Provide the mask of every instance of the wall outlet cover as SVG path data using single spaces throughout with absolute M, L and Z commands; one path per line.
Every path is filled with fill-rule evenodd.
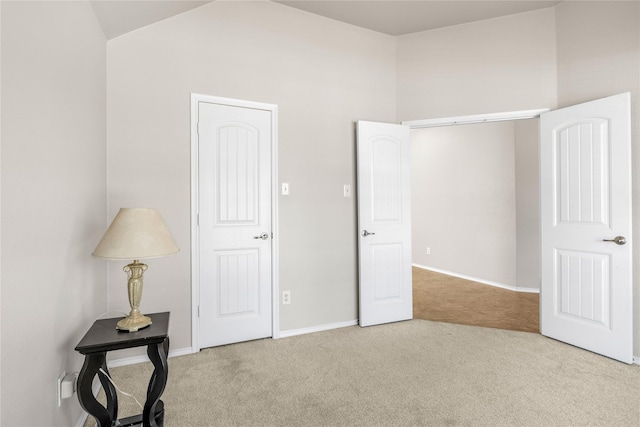
M 61 396 L 62 394 L 62 383 L 66 375 L 66 371 L 63 371 L 59 377 L 57 379 L 57 385 L 56 389 L 57 397 L 57 406 L 60 407 L 62 398 Z

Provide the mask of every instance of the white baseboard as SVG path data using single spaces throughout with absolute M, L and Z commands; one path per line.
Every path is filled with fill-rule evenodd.
M 354 320 L 329 324 L 322 325 L 306 328 L 296 329 L 281 331 L 280 332 L 279 338 L 284 338 L 293 336 L 306 334 L 325 331 L 335 329 L 352 326 L 358 325 L 358 319 Z
M 487 280 L 464 275 L 440 269 L 425 266 L 417 264 L 411 264 L 415 267 L 435 272 L 476 282 L 496 287 L 513 291 L 517 292 L 530 293 L 540 293 L 540 290 L 536 288 L 521 287 L 517 287 Z
M 84 409 L 80 417 L 77 422 L 76 421 L 75 427 L 83 427 L 89 415 Z M 92 391 L 93 395 L 97 397 L 98 394 L 102 387 L 100 382 L 95 382 L 92 387 Z
M 75 427 L 83 427 L 88 417 L 88 412 L 87 414 L 84 410 L 82 414 L 75 425 Z
M 135 356 L 117 359 L 111 360 L 107 362 L 107 366 L 111 368 L 136 364 L 140 363 L 149 362 L 150 360 L 146 354 L 145 355 Z M 188 347 L 169 351 L 168 358 L 186 355 L 194 353 L 191 347 Z
M 77 422 L 76 421 L 75 427 L 83 427 L 88 417 L 88 413 L 87 413 L 83 411 L 82 415 L 80 417 Z

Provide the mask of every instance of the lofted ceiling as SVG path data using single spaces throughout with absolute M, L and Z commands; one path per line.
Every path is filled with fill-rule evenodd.
M 493 18 L 555 6 L 561 1 L 534 0 L 274 0 L 275 2 L 360 27 L 391 35 L 401 35 Z M 211 2 L 209 1 L 174 0 L 92 0 L 92 5 L 107 38 L 110 39 Z
M 561 1 L 527 0 L 499 0 L 495 1 L 475 0 L 396 0 L 392 1 L 374 0 L 291 0 L 280 1 L 276 2 L 357 26 L 392 35 L 401 35 L 488 19 L 555 6 Z
M 201 6 L 211 1 L 171 0 L 90 0 L 96 16 L 101 25 L 107 39 L 111 39 L 121 35 Z

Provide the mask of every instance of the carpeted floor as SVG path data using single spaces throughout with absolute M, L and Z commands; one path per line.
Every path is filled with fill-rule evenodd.
M 539 332 L 539 294 L 518 292 L 512 291 L 443 274 L 420 268 L 413 267 L 413 312 L 414 318 L 428 320 L 529 332 Z
M 208 426 L 626 426 L 640 426 L 640 366 L 629 366 L 546 338 L 538 334 L 417 320 L 365 328 L 352 327 L 276 340 L 266 339 L 203 350 L 199 353 L 169 359 L 169 381 L 163 397 L 166 407 L 165 427 Z M 112 374 L 119 387 L 143 399 L 151 369 L 150 363 L 112 369 Z M 130 415 L 139 411 L 128 397 L 120 397 L 121 416 Z

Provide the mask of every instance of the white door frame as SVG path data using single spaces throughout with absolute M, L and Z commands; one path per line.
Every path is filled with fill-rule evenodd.
M 550 111 L 549 107 L 542 109 L 523 110 L 497 113 L 491 113 L 474 115 L 447 117 L 441 118 L 406 121 L 400 122 L 404 125 L 410 126 L 411 130 L 431 127 L 450 126 L 457 125 L 503 121 L 517 120 L 539 118 L 540 114 Z
M 271 111 L 271 140 L 272 144 L 271 157 L 271 166 L 272 170 L 271 179 L 271 227 L 273 238 L 270 239 L 272 254 L 272 339 L 280 338 L 279 311 L 279 275 L 278 192 L 278 162 L 277 149 L 278 109 L 277 105 L 191 93 L 191 99 L 191 252 L 191 297 L 192 302 L 191 313 L 191 345 L 193 353 L 200 351 L 199 328 L 199 300 L 200 290 L 199 261 L 198 216 L 199 212 L 198 199 L 199 192 L 198 147 L 198 102 L 204 102 L 213 103 L 235 107 L 250 108 Z
M 551 111 L 548 107 L 540 109 L 522 110 L 515 111 L 459 116 L 437 118 L 407 121 L 403 121 L 402 124 L 409 126 L 411 130 L 415 130 L 427 128 L 438 127 L 472 124 L 478 124 L 505 121 L 510 121 L 540 118 L 541 114 Z M 525 291 L 521 288 L 505 287 L 490 281 L 483 281 L 476 278 L 472 278 L 462 275 L 455 275 L 458 277 L 465 278 L 499 287 L 517 291 Z M 533 291 L 526 291 L 524 292 L 539 293 L 540 289 L 540 282 L 538 282 L 538 288 Z M 451 272 L 443 272 L 451 276 Z M 538 221 L 538 228 L 541 226 Z M 432 270 L 438 271 L 436 268 Z

